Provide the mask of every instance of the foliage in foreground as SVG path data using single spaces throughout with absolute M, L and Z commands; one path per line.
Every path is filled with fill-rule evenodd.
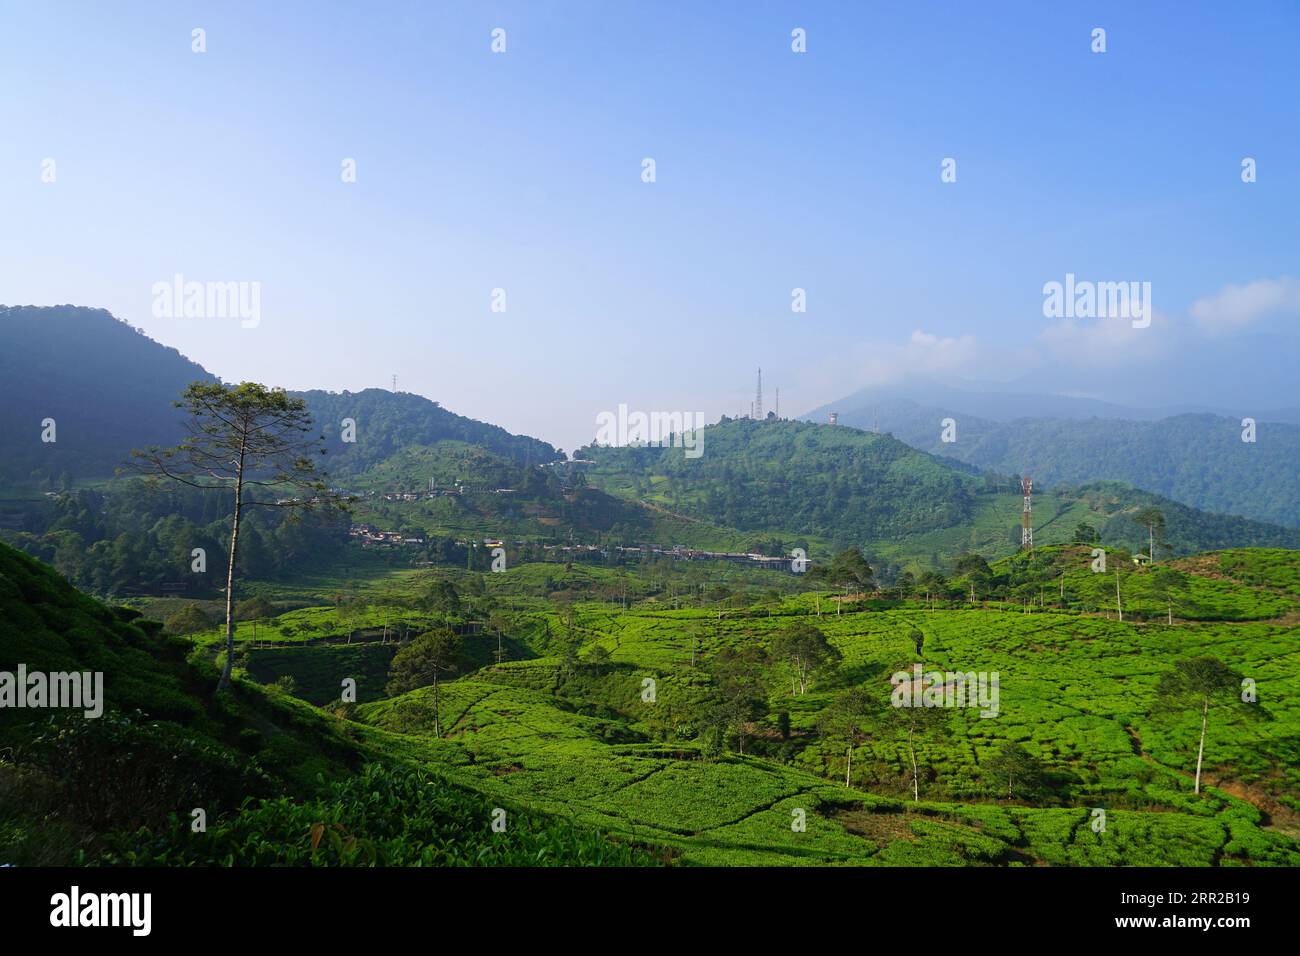
M 596 832 L 531 814 L 506 811 L 504 832 L 492 830 L 494 807 L 482 798 L 423 771 L 404 771 L 369 763 L 359 775 L 333 784 L 325 797 L 301 803 L 284 797 L 247 802 L 240 812 L 209 826 L 207 833 L 192 833 L 189 820 L 174 818 L 168 828 L 115 835 L 102 862 L 109 864 L 164 866 L 486 866 L 528 866 L 551 865 L 614 866 L 656 865 L 657 859 L 643 848 L 612 842 Z

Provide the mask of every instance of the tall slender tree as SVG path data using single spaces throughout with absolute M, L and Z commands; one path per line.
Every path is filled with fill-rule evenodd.
M 995 781 L 1006 780 L 1006 791 L 1008 799 L 1013 798 L 1017 787 L 1023 792 L 1032 793 L 1042 786 L 1044 778 L 1042 764 L 1020 744 L 1013 741 L 1006 741 L 988 762 L 984 769 Z
M 1173 670 L 1162 675 L 1156 689 L 1158 708 L 1165 710 L 1200 709 L 1201 723 L 1196 764 L 1194 792 L 1199 795 L 1203 760 L 1210 707 L 1215 700 L 1240 701 L 1235 695 L 1241 687 L 1242 675 L 1211 655 L 1176 662 Z
M 454 675 L 467 663 L 462 639 L 448 627 L 438 627 L 419 636 L 398 651 L 391 662 L 386 692 L 393 696 L 424 686 L 432 685 L 434 729 L 435 736 L 442 736 L 440 715 L 440 680 L 443 675 Z
M 231 493 L 232 503 L 225 596 L 226 658 L 217 691 L 229 686 L 234 657 L 236 575 L 241 526 L 246 506 L 305 510 L 322 505 L 346 507 L 346 498 L 328 494 L 323 476 L 317 471 L 314 455 L 324 454 L 323 437 L 315 433 L 304 401 L 288 395 L 284 390 L 248 382 L 234 385 L 212 382 L 193 382 L 174 405 L 186 412 L 186 437 L 178 446 L 164 450 L 154 447 L 133 452 L 136 469 L 155 481 L 171 481 L 197 488 Z
M 701 722 L 719 732 L 723 741 L 728 734 L 734 735 L 740 754 L 744 753 L 745 740 L 752 734 L 752 725 L 768 712 L 768 692 L 763 681 L 763 667 L 767 663 L 765 654 L 760 648 L 749 647 L 739 651 L 728 648 L 723 649 L 709 661 L 708 669 L 711 677 L 712 686 L 704 703 Z
M 884 704 L 863 687 L 856 687 L 840 693 L 821 714 L 817 721 L 817 730 L 826 738 L 837 741 L 846 748 L 845 787 L 851 786 L 852 763 L 853 750 L 867 738 L 866 723 L 873 718 L 878 719 L 883 710 Z
M 919 801 L 919 764 L 917 749 L 922 742 L 940 733 L 947 723 L 947 717 L 941 708 L 925 707 L 919 699 L 920 690 L 917 686 L 911 705 L 898 706 L 894 704 L 891 694 L 889 702 L 882 710 L 885 729 L 897 737 L 901 737 L 907 749 L 911 767 L 912 785 L 914 801 Z
M 776 635 L 771 642 L 770 651 L 773 657 L 789 665 L 792 672 L 792 697 L 797 682 L 799 695 L 805 693 L 810 680 L 815 675 L 833 670 L 842 659 L 841 652 L 831 644 L 824 633 L 815 627 L 803 622 L 797 622 L 788 626 Z
M 1167 623 L 1172 626 L 1172 604 L 1175 594 L 1184 587 L 1184 575 L 1173 567 L 1163 566 L 1151 570 L 1151 586 L 1155 596 L 1160 599 L 1164 600 L 1167 605 Z
M 1138 512 L 1134 517 L 1135 521 L 1148 530 L 1149 540 L 1148 559 L 1153 566 L 1156 562 L 1155 547 L 1157 539 L 1163 539 L 1165 527 L 1165 519 L 1162 511 L 1155 507 L 1147 507 Z

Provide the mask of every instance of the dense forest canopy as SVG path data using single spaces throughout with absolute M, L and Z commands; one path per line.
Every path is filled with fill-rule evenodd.
M 996 491 L 999 483 L 912 449 L 893 438 L 846 428 L 834 428 L 793 421 L 725 420 L 704 430 L 703 456 L 689 460 L 680 448 L 617 448 L 590 446 L 578 454 L 595 462 L 588 472 L 591 482 L 630 495 L 652 497 L 695 516 L 747 531 L 792 531 L 848 542 L 884 539 L 954 526 L 971 517 L 978 495 Z

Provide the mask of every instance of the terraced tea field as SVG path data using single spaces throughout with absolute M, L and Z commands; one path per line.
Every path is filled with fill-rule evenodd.
M 1192 581 L 1190 594 L 1219 594 L 1230 607 L 1285 611 L 1267 620 L 1136 623 L 1074 612 L 905 607 L 834 614 L 834 602 L 805 593 L 744 613 L 699 609 L 623 608 L 599 601 L 575 605 L 572 624 L 585 663 L 567 668 L 553 647 L 535 646 L 538 658 L 483 667 L 441 687 L 441 737 L 434 735 L 431 689 L 363 703 L 351 715 L 374 747 L 443 768 L 451 777 L 493 797 L 673 848 L 682 862 L 708 864 L 1079 864 L 1132 865 L 1299 864 L 1300 830 L 1300 630 L 1289 619 L 1295 595 L 1207 577 Z M 771 649 L 774 636 L 797 620 L 817 625 L 842 657 L 839 667 L 797 694 L 782 664 L 765 664 L 766 714 L 755 720 L 747 753 L 707 754 L 701 743 L 699 713 L 714 681 L 703 663 L 728 650 Z M 838 695 L 855 686 L 886 698 L 891 674 L 919 661 L 927 670 L 999 674 L 998 715 L 984 718 L 975 709 L 940 709 L 939 724 L 916 741 L 920 800 L 914 801 L 907 740 L 881 715 L 867 719 L 853 747 L 849 787 L 845 785 L 847 747 L 821 733 L 821 720 Z M 1161 713 L 1155 706 L 1157 681 L 1175 662 L 1211 654 L 1254 682 L 1258 702 L 1216 704 L 1209 714 L 1203 794 L 1192 793 L 1200 712 Z M 1048 786 L 1033 798 L 1008 799 L 990 775 L 999 748 L 1013 740 L 1038 760 Z

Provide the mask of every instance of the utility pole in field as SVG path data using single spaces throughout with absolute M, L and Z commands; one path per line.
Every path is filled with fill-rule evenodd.
M 1028 476 L 1023 476 L 1021 482 L 1021 486 L 1023 494 L 1022 533 L 1021 549 L 1033 552 L 1032 503 L 1032 479 Z

